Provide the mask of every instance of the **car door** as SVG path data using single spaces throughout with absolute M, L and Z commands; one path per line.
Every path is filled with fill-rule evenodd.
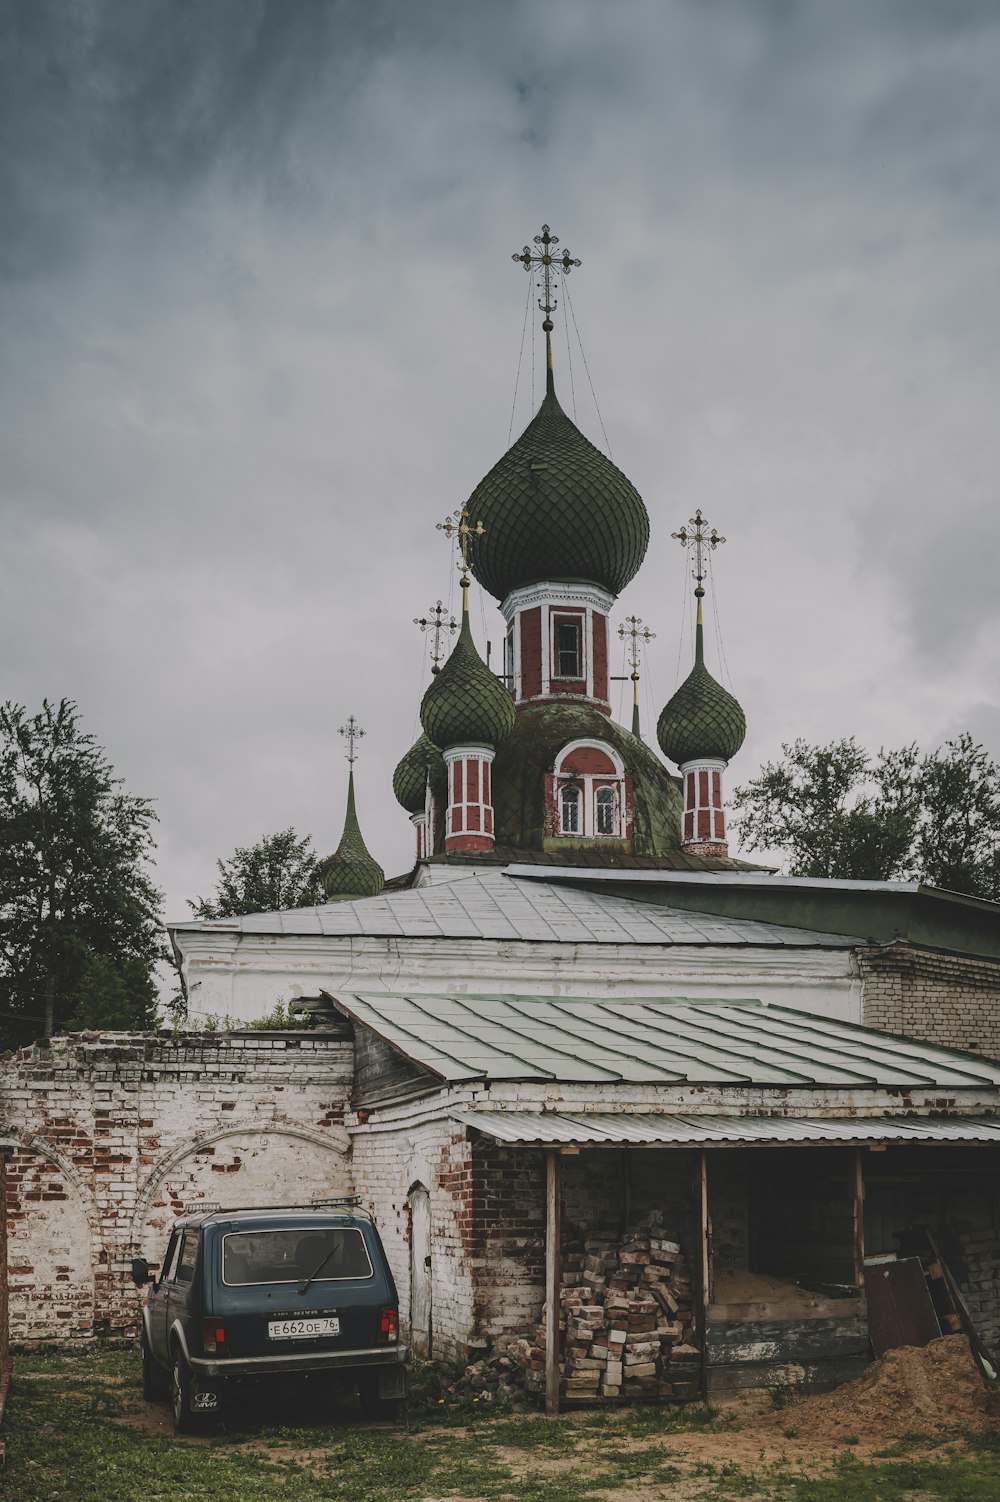
M 169 1344 L 170 1332 L 178 1322 L 184 1330 L 189 1350 L 196 1353 L 200 1348 L 200 1341 L 197 1337 L 194 1316 L 197 1312 L 193 1306 L 196 1299 L 195 1276 L 201 1231 L 190 1227 L 182 1232 L 172 1279 L 166 1287 L 165 1339 Z
M 182 1233 L 174 1230 L 169 1241 L 160 1276 L 150 1287 L 147 1297 L 149 1320 L 150 1344 L 155 1359 L 162 1364 L 167 1364 L 168 1299 L 167 1291 L 173 1281 L 181 1247 Z

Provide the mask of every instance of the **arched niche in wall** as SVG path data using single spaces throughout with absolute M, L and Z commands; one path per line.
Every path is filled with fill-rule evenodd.
M 39 1136 L 25 1136 L 7 1166 L 9 1311 L 11 1338 L 16 1341 L 51 1340 L 66 1342 L 93 1337 L 95 1316 L 95 1280 L 101 1269 L 107 1270 L 108 1254 L 103 1248 L 94 1197 L 69 1160 L 55 1146 Z
M 185 1207 L 201 1201 L 229 1208 L 307 1204 L 317 1199 L 352 1195 L 353 1186 L 347 1133 L 338 1127 L 323 1135 L 292 1127 L 262 1126 L 259 1122 L 233 1126 L 182 1145 L 155 1167 L 140 1193 L 133 1218 L 131 1242 L 137 1252 L 158 1268 L 172 1223 Z

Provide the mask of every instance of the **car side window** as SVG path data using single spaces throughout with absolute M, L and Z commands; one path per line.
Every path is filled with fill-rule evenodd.
M 189 1283 L 193 1279 L 199 1239 L 198 1231 L 189 1230 L 184 1233 L 176 1273 L 176 1281 L 182 1283 Z
M 164 1260 L 160 1283 L 169 1283 L 175 1280 L 177 1262 L 182 1238 L 180 1233 L 174 1232 L 171 1237 Z

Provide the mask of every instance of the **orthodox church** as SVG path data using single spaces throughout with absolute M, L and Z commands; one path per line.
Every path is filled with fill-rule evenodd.
M 878 1322 L 869 1258 L 891 1261 L 926 1232 L 953 1270 L 978 1340 L 995 1351 L 1000 1338 L 1000 1248 L 996 1175 L 1000 1120 L 1000 908 L 912 884 L 805 880 L 767 871 L 730 857 L 725 820 L 725 775 L 746 734 L 744 711 L 704 662 L 705 558 L 720 539 L 699 512 L 677 536 L 693 553 L 697 620 L 692 669 L 660 713 L 655 734 L 664 759 L 611 715 L 610 620 L 616 600 L 642 564 L 651 534 L 647 508 L 626 475 L 569 420 L 558 399 L 551 347 L 557 281 L 577 265 L 547 228 L 515 258 L 540 282 L 547 386 L 537 414 L 447 524 L 461 554 L 462 619 L 453 649 L 422 695 L 420 737 L 396 765 L 392 791 L 415 828 L 414 869 L 387 883 L 360 830 L 354 799 L 354 721 L 349 724 L 350 781 L 343 840 L 322 868 L 328 903 L 312 909 L 177 924 L 170 929 L 196 1011 L 252 1019 L 291 999 L 317 1040 L 351 1053 L 341 1098 L 328 1104 L 349 1139 L 348 1179 L 381 1226 L 414 1351 L 450 1357 L 510 1350 L 547 1403 L 683 1397 L 754 1384 L 826 1386 L 863 1366 Z M 497 600 L 507 628 L 500 675 L 476 650 L 468 612 L 473 583 Z M 203 1192 L 194 1167 L 182 1197 Z

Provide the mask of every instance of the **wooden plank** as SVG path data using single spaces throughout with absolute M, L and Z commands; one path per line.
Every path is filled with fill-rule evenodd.
M 797 1324 L 756 1322 L 711 1327 L 709 1331 L 708 1358 L 710 1366 L 771 1361 L 796 1362 L 867 1353 L 869 1341 L 867 1323 L 862 1317 L 843 1320 L 803 1321 Z
M 560 1274 L 561 1167 L 558 1149 L 548 1148 L 546 1152 L 546 1253 L 545 1276 L 546 1302 L 546 1415 L 555 1416 L 559 1413 L 560 1385 L 559 1310 Z
M 726 1325 L 743 1322 L 800 1323 L 805 1320 L 847 1319 L 864 1316 L 866 1308 L 863 1298 L 849 1297 L 844 1299 L 818 1298 L 810 1304 L 808 1310 L 796 1309 L 791 1312 L 780 1302 L 714 1303 L 708 1310 L 708 1325 Z
M 712 1367 L 709 1372 L 709 1398 L 750 1390 L 800 1389 L 802 1395 L 828 1391 L 862 1375 L 870 1363 L 870 1355 L 866 1354 L 795 1363 L 772 1362 Z
M 695 1156 L 693 1192 L 697 1240 L 694 1261 L 695 1280 L 694 1305 L 695 1324 L 700 1352 L 700 1396 L 706 1400 L 708 1389 L 707 1316 L 711 1298 L 712 1272 L 711 1249 L 711 1225 L 708 1192 L 707 1154 L 703 1149 Z
M 857 1149 L 854 1154 L 852 1191 L 853 1197 L 853 1240 L 854 1262 L 854 1280 L 859 1289 L 864 1287 L 864 1183 L 863 1158 L 861 1150 Z

